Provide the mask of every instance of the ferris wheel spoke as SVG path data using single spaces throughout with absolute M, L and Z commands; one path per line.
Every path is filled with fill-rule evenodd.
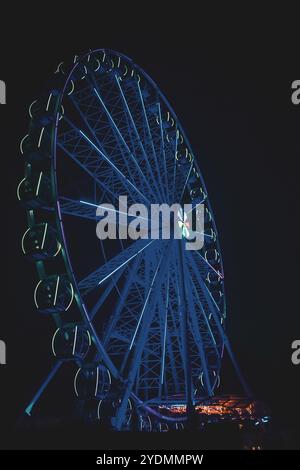
M 145 196 L 141 192 L 116 166 L 96 145 L 89 139 L 82 130 L 79 130 L 80 134 L 84 137 L 86 141 L 90 143 L 90 144 L 97 152 L 101 157 L 105 159 L 122 179 L 123 183 L 125 181 L 129 187 L 133 188 L 146 202 L 150 204 L 150 203 L 149 199 Z
M 181 339 L 180 338 L 179 316 L 175 322 L 175 317 L 179 315 L 176 309 L 175 311 L 175 306 L 171 306 L 170 310 L 172 317 L 173 328 L 169 335 L 169 355 L 171 367 L 172 377 L 176 379 L 173 384 L 175 393 L 181 393 L 184 389 L 184 373 L 182 365 L 182 360 L 183 356 Z M 177 299 L 177 309 L 179 304 Z M 176 297 L 178 292 L 176 291 Z
M 180 195 L 179 201 L 181 202 L 187 185 L 188 183 L 189 178 L 193 167 L 193 161 L 194 161 L 193 159 L 190 165 L 189 169 L 184 185 Z
M 135 157 L 128 146 L 120 130 L 116 124 L 111 114 L 105 104 L 97 88 L 94 88 L 94 92 L 99 100 L 106 114 L 120 140 L 125 148 L 127 153 L 131 160 L 134 164 L 141 179 L 141 181 L 144 181 L 144 185 L 148 188 L 149 192 L 156 201 L 156 196 L 153 190 L 140 167 Z
M 157 297 L 156 309 L 149 331 L 148 337 L 144 346 L 139 369 L 138 370 L 135 385 L 135 391 L 146 400 L 153 396 L 160 397 L 164 388 L 166 395 L 166 383 L 164 382 L 165 374 L 165 362 L 168 349 L 167 332 L 167 324 L 168 318 L 166 317 L 168 305 L 168 267 L 166 267 L 160 283 L 156 285 L 153 295 Z M 160 364 L 160 372 L 158 374 L 157 365 Z M 144 316 L 148 314 L 145 311 Z
M 94 318 L 100 310 L 100 309 L 105 302 L 112 291 L 114 288 L 116 291 L 118 296 L 121 297 L 121 295 L 120 291 L 117 286 L 117 284 L 119 280 L 122 275 L 123 274 L 121 270 L 117 272 L 113 278 L 111 278 L 108 284 L 103 291 L 95 304 L 91 307 L 89 316 L 92 321 Z M 105 347 L 104 340 L 103 342 L 103 346 Z
M 152 293 L 155 281 L 161 264 L 163 258 L 163 254 L 162 254 L 159 261 L 149 288 L 143 307 L 138 320 L 136 328 L 133 335 L 130 343 L 129 350 L 131 350 L 134 345 L 137 333 L 138 333 L 140 325 L 147 307 L 151 293 Z
M 79 104 L 77 104 L 76 100 L 71 96 L 71 101 L 78 112 L 85 126 L 93 137 L 95 141 L 95 143 L 98 149 L 100 149 L 103 154 L 108 158 L 106 154 L 105 150 L 101 144 L 96 131 L 94 127 L 92 127 L 89 121 L 89 118 L 84 115 L 81 109 Z M 134 175 L 130 169 L 130 165 L 128 163 L 127 158 L 123 158 L 123 153 L 119 142 L 117 142 L 117 146 L 119 147 L 120 151 L 120 156 L 121 154 L 123 160 L 129 177 L 128 179 L 131 181 L 136 179 L 135 175 Z M 66 117 L 66 120 L 69 124 L 74 130 L 74 126 Z M 124 172 L 125 168 L 122 168 L 124 174 Z M 109 157 L 110 161 L 112 161 L 111 157 L 110 159 Z M 98 105 L 98 101 L 97 99 L 97 103 Z M 95 99 L 96 101 L 96 96 Z
M 161 364 L 161 368 L 159 392 L 159 397 L 162 398 L 162 388 L 163 386 L 167 387 L 166 380 L 166 373 L 171 373 L 174 390 L 172 391 L 176 394 L 180 392 L 180 384 L 178 368 L 182 368 L 180 359 L 180 363 L 178 363 L 178 346 L 181 352 L 181 344 L 179 344 L 177 335 L 174 333 L 178 331 L 174 321 L 176 313 L 172 308 L 172 297 L 174 297 L 174 292 L 176 292 L 176 286 L 170 283 L 170 277 L 174 276 L 171 267 L 171 262 L 169 265 L 167 278 L 166 311 L 161 310 L 162 338 L 162 342 L 163 360 Z M 166 361 L 168 357 L 168 366 Z
M 172 378 L 172 382 L 174 389 L 175 394 L 179 393 L 180 391 L 180 384 L 179 375 L 178 368 L 179 370 L 178 362 L 178 360 L 176 364 L 176 351 L 174 351 L 174 344 L 173 346 L 171 335 L 169 331 L 167 331 L 166 336 L 166 342 L 167 346 L 166 353 L 169 360 L 169 373 L 171 374 Z M 167 368 L 165 365 L 164 374 L 164 378 L 163 376 L 164 381 L 163 384 L 167 383 L 165 379 Z M 171 308 L 169 313 L 173 313 Z
M 156 277 L 162 261 L 162 256 L 166 249 L 161 253 L 154 250 L 145 254 L 144 259 L 144 271 L 143 288 L 144 292 L 140 302 L 136 304 L 135 312 L 131 319 L 126 318 L 126 320 L 130 326 L 128 330 L 128 346 L 124 355 L 122 362 L 121 371 L 123 371 L 126 365 L 137 335 L 139 331 L 141 322 L 147 310 L 150 299 L 152 302 L 153 292 L 153 286 L 155 282 Z M 147 274 L 150 270 L 150 266 L 152 266 L 154 261 L 152 260 L 156 260 L 159 259 L 153 268 L 153 275 L 151 279 Z M 156 286 L 157 293 L 160 289 L 160 286 Z
M 163 130 L 162 123 L 162 119 L 160 102 L 157 103 L 159 114 L 159 120 L 161 139 L 161 147 L 163 158 L 164 166 L 164 170 L 166 189 L 167 194 L 169 197 L 167 201 L 169 204 L 170 202 L 170 195 L 168 181 L 167 168 L 166 161 L 165 144 Z
M 64 215 L 70 215 L 72 216 L 90 220 L 97 221 L 99 218 L 96 213 L 96 209 L 101 208 L 108 212 L 112 212 L 119 215 L 121 214 L 126 215 L 129 219 L 132 218 L 135 220 L 145 220 L 150 223 L 151 221 L 150 219 L 140 216 L 136 217 L 125 212 L 120 211 L 107 207 L 103 205 L 81 200 L 75 200 L 71 198 L 65 197 L 59 197 L 59 203 L 60 213 Z M 127 222 L 118 221 L 118 227 L 123 225 L 127 227 Z M 54 210 L 51 208 L 43 208 L 49 210 Z
M 173 175 L 173 186 L 172 199 L 173 201 L 175 197 L 176 187 L 176 179 L 177 165 L 177 161 L 176 157 L 178 145 L 178 132 L 177 125 L 176 123 L 175 138 L 175 147 L 173 161 L 174 161 L 173 166 L 174 164 Z
M 58 142 L 58 145 L 63 152 L 67 155 L 83 170 L 92 178 L 97 185 L 98 187 L 103 189 L 114 197 L 115 197 L 115 195 L 111 190 L 109 186 L 99 179 L 97 175 L 94 171 L 94 166 L 93 162 L 88 163 L 86 162 L 84 163 L 75 156 L 75 154 L 68 149 L 62 144 Z
M 106 154 L 105 150 L 102 146 L 94 127 L 90 124 L 88 117 L 86 117 L 83 113 L 80 106 L 72 96 L 70 98 L 73 105 L 76 109 L 80 116 L 82 121 L 87 129 L 88 129 L 90 134 L 92 135 L 95 142 L 95 144 L 100 151 L 105 155 L 106 159 L 112 160 Z M 130 168 L 127 162 L 127 160 L 125 166 L 130 180 L 134 180 L 135 178 L 133 174 L 131 173 Z M 66 119 L 66 120 L 71 126 L 74 130 L 74 125 L 69 121 L 71 120 Z M 122 154 L 121 150 L 120 153 Z
M 139 368 L 142 355 L 149 332 L 150 327 L 156 310 L 158 299 L 158 295 L 150 295 L 155 292 L 154 287 L 159 286 L 162 281 L 165 274 L 165 271 L 168 265 L 168 259 L 170 252 L 172 244 L 167 244 L 158 262 L 158 265 L 151 282 L 150 290 L 148 291 L 144 306 L 140 316 L 141 320 L 139 319 L 136 329 L 133 336 L 134 342 L 134 348 L 132 358 L 130 362 L 128 374 L 126 380 L 126 388 L 123 395 L 122 401 L 117 413 L 116 420 L 116 426 L 119 430 L 124 420 L 128 399 L 132 391 L 136 377 L 137 372 Z M 147 310 L 147 315 L 144 315 L 146 308 Z M 143 323 L 140 329 L 139 328 L 141 322 Z M 139 329 L 139 334 L 135 333 Z M 164 263 L 161 262 L 164 257 Z M 130 345 L 133 345 L 132 340 Z
M 118 202 L 119 195 L 124 195 L 123 191 L 125 188 L 126 194 L 132 201 L 134 203 L 136 202 L 136 198 L 140 199 L 140 195 L 144 199 L 143 195 L 136 191 L 136 188 L 130 182 L 123 178 L 120 174 L 116 173 L 120 185 L 117 192 L 112 191 L 111 186 L 112 186 L 111 175 L 106 176 L 106 173 L 103 169 L 100 174 L 94 169 L 98 167 L 99 156 L 87 157 L 86 155 L 81 158 L 76 151 L 76 147 L 74 150 L 70 150 L 67 145 L 60 140 L 58 143 L 58 145 L 63 152 L 67 155 L 83 170 L 90 176 L 99 187 L 103 189 L 109 194 Z M 76 135 L 78 132 L 76 129 Z M 114 173 L 116 171 L 113 169 Z
M 167 195 L 165 190 L 165 186 L 162 181 L 161 176 L 161 172 L 158 163 L 157 153 L 156 152 L 151 131 L 144 101 L 139 83 L 137 83 L 138 90 L 141 104 L 145 121 L 148 135 L 154 159 L 157 174 L 160 186 L 160 191 L 164 196 L 165 202 L 167 199 Z
M 193 254 L 194 252 L 195 254 L 195 256 L 199 257 L 201 259 L 202 263 L 202 265 L 207 266 L 208 266 L 208 269 L 216 274 L 222 279 L 224 279 L 224 275 L 218 270 L 215 269 L 208 261 L 204 256 L 202 256 L 200 252 L 196 250 L 191 250 Z M 208 234 L 203 234 L 206 235 Z
M 194 394 L 193 371 L 191 343 L 189 327 L 189 315 L 188 294 L 188 290 L 186 284 L 186 278 L 184 270 L 183 245 L 182 241 L 178 241 L 176 248 L 177 248 L 177 252 L 176 263 L 178 271 L 178 276 L 176 280 L 178 294 L 180 318 L 179 319 L 181 341 L 182 361 L 184 371 L 185 391 L 185 396 L 187 411 L 188 412 L 189 408 L 193 406 Z
M 75 200 L 71 198 L 65 197 L 59 197 L 59 203 L 60 213 L 63 215 L 69 215 L 81 218 L 96 221 L 96 213 L 95 209 L 92 205 L 82 204 L 81 201 Z M 99 207 L 96 204 L 95 207 Z
M 142 299 L 142 295 L 136 283 L 138 269 L 141 263 L 141 257 L 143 256 L 141 253 L 141 256 L 136 258 L 133 265 L 131 270 L 129 271 L 124 285 L 120 294 L 119 300 L 109 323 L 105 331 L 103 341 L 106 348 L 109 345 L 113 332 L 116 331 L 116 327 L 119 321 L 122 314 L 123 309 L 126 304 L 126 300 L 130 295 L 133 288 L 141 301 Z
M 193 203 L 192 201 L 192 208 L 186 212 L 187 215 L 196 209 L 197 209 L 197 207 L 204 203 L 204 202 L 206 198 L 205 196 L 199 203 Z
M 85 128 L 87 128 L 89 132 L 93 137 L 98 148 L 104 153 L 105 153 L 104 149 L 103 148 L 95 130 L 91 125 L 89 119 L 86 114 L 85 115 L 81 109 L 81 105 L 80 102 L 75 100 L 72 95 L 69 98 L 72 104 L 77 111 Z M 73 123 L 66 117 L 65 116 L 65 121 L 74 129 L 75 127 Z
M 115 330 L 116 325 L 123 308 L 135 275 L 136 275 L 138 268 L 140 264 L 140 260 L 137 256 L 131 269 L 129 270 L 127 275 L 126 282 L 121 291 L 117 290 L 118 295 L 119 299 L 117 306 L 114 310 L 114 313 L 104 333 L 102 342 L 104 350 L 109 351 L 108 347 L 111 337 Z M 116 283 L 122 274 L 119 270 L 115 277 L 115 283 L 112 279 L 109 284 L 98 300 L 96 304 L 92 307 L 90 315 L 91 320 L 93 320 L 110 293 L 113 288 L 116 287 Z M 96 361 L 102 358 L 102 351 L 98 350 L 95 356 L 95 361 Z
M 137 141 L 144 156 L 144 159 L 147 165 L 147 167 L 153 183 L 157 191 L 157 195 L 160 195 L 162 201 L 162 196 L 160 191 L 157 185 L 150 163 L 141 139 L 131 112 L 120 82 L 120 80 L 117 75 L 115 75 L 115 79 L 119 89 L 124 105 L 128 115 L 135 134 Z M 159 202 L 157 198 L 157 202 Z
M 203 272 L 201 273 L 197 264 L 191 252 L 187 252 L 187 256 L 189 261 L 188 265 L 191 273 L 193 273 L 193 278 L 196 283 L 200 288 L 199 292 L 199 296 L 203 305 L 204 302 L 208 307 L 209 311 L 213 310 L 214 313 L 219 317 L 221 313 L 220 307 L 216 303 L 207 287 L 204 279 Z
M 128 212 L 122 211 L 108 207 L 99 203 L 92 203 L 88 201 L 77 200 L 63 196 L 59 198 L 58 203 L 59 211 L 61 215 L 66 215 L 89 220 L 96 222 L 100 219 L 96 212 L 99 208 L 108 213 L 113 213 L 116 217 L 122 215 L 127 217 L 125 218 L 119 217 L 116 221 L 116 232 L 121 227 L 125 227 L 127 232 L 128 226 L 128 221 L 134 220 L 143 222 L 146 221 L 148 230 L 147 235 L 150 240 L 151 236 L 151 230 L 159 231 L 161 228 L 159 224 L 155 224 L 152 220 L 146 217 L 128 214 Z M 45 207 L 44 210 L 53 210 L 53 208 Z
M 121 362 L 119 369 L 122 375 L 128 359 L 130 351 L 129 347 L 132 337 L 133 331 L 136 327 L 137 322 L 145 303 L 145 297 L 151 282 L 151 278 L 147 275 L 149 262 L 153 263 L 153 261 L 158 255 L 157 250 L 154 245 L 148 250 L 143 252 L 139 257 L 139 263 L 137 268 L 134 273 L 130 273 L 130 278 L 125 285 L 125 291 L 120 299 L 111 319 L 111 321 L 104 333 L 106 347 L 110 354 L 118 357 Z M 157 285 L 156 289 L 160 288 Z
M 185 377 L 184 378 L 185 370 L 182 364 L 185 364 L 185 357 L 184 353 L 181 329 L 181 311 L 182 301 L 179 288 L 178 269 L 179 262 L 177 249 L 176 251 L 176 255 L 170 264 L 170 293 L 173 297 L 172 301 L 170 301 L 170 306 L 172 325 L 172 339 L 170 342 L 170 347 L 171 357 L 174 359 L 172 371 L 172 375 L 176 377 L 175 388 L 176 393 L 178 393 L 184 389 Z
M 102 162 L 108 164 L 125 190 L 131 194 L 134 189 L 134 195 L 133 199 L 135 199 L 137 195 L 142 197 L 143 200 L 149 203 L 151 202 L 145 196 L 117 166 L 106 154 L 102 146 L 98 146 L 84 133 L 82 129 L 78 129 L 72 122 L 72 121 L 64 115 L 64 122 L 68 124 L 72 131 L 71 138 L 69 137 L 70 133 L 66 133 L 60 136 L 58 144 L 70 157 L 82 167 L 87 169 L 90 175 L 91 176 L 101 182 L 97 173 L 103 178 L 104 173 L 103 168 L 99 168 L 99 155 Z M 85 151 L 81 157 L 82 148 L 79 152 L 82 138 L 87 143 L 91 150 L 96 150 L 98 157 L 87 156 Z M 107 184 L 105 188 L 109 188 L 109 184 Z M 71 149 L 69 148 L 71 142 Z
M 199 320 L 201 319 L 201 315 L 204 320 L 205 326 L 205 328 L 208 330 L 211 341 L 207 339 L 206 342 L 207 342 L 207 346 L 214 349 L 217 361 L 217 366 L 220 366 L 221 362 L 221 355 L 222 343 L 217 343 L 216 339 L 211 327 L 205 311 L 205 308 L 199 296 L 194 280 L 189 273 L 189 276 L 192 288 L 195 298 L 197 301 L 196 305 L 198 306 L 201 313 L 200 312 Z M 197 327 L 200 335 L 201 335 L 201 331 L 205 332 L 204 328 Z
M 107 263 L 91 273 L 79 282 L 78 285 L 84 296 L 84 292 L 89 291 L 100 285 L 116 273 L 119 269 L 123 269 L 128 263 L 148 247 L 157 240 L 151 240 L 149 243 L 149 240 L 140 239 L 132 244 L 126 249 L 107 262 Z
M 204 375 L 204 380 L 208 396 L 213 396 L 213 390 L 211 382 L 207 365 L 207 359 L 205 351 L 205 347 L 204 334 L 204 330 L 202 327 L 202 334 L 200 333 L 198 320 L 199 316 L 196 311 L 193 294 L 193 289 L 187 289 L 187 297 L 189 312 L 189 320 L 190 330 L 192 334 L 200 356 L 201 362 L 201 367 L 203 371 Z M 187 268 L 186 263 L 186 258 L 184 258 L 184 264 L 183 268 L 185 279 L 190 278 L 190 274 Z M 210 328 L 209 328 L 212 338 L 215 344 L 215 341 Z M 209 341 L 209 347 L 211 344 Z M 203 311 L 202 303 L 201 306 Z M 205 319 L 206 317 L 204 313 Z
M 76 202 L 83 205 L 95 208 L 101 208 L 106 211 L 116 213 L 114 214 L 125 215 L 129 218 L 133 218 L 135 220 L 143 220 L 149 222 L 147 223 L 152 223 L 151 219 L 147 217 L 131 215 L 126 212 L 117 210 L 115 209 L 104 206 L 105 205 L 91 203 L 87 201 L 79 200 L 81 201 L 74 201 Z M 127 225 L 126 221 L 124 221 L 124 225 L 128 226 Z M 122 222 L 119 221 L 119 225 L 122 225 Z
M 209 332 L 209 333 L 217 355 L 220 360 L 220 355 L 218 350 L 217 347 L 217 343 L 214 335 L 211 328 L 205 309 L 205 307 L 202 302 L 199 295 L 195 281 L 188 269 L 187 270 L 188 274 L 192 288 L 195 298 L 197 301 L 197 305 L 199 305 L 201 314 L 205 322 L 206 327 Z
M 164 381 L 165 363 L 166 348 L 167 326 L 168 320 L 169 298 L 169 276 L 167 273 L 167 282 L 166 293 L 167 293 L 166 297 L 165 310 L 164 315 L 162 315 L 162 332 L 161 336 L 162 340 L 162 356 L 161 363 L 160 382 L 160 386 L 159 395 L 161 396 L 162 391 L 161 389 Z

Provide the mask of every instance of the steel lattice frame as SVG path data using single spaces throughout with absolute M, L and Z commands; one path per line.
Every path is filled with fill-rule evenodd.
M 54 227 L 58 250 L 51 254 L 42 252 L 40 257 L 29 253 L 36 263 L 40 282 L 54 275 L 57 301 L 60 275 L 69 281 L 61 297 L 72 295 L 67 307 L 51 311 L 58 328 L 70 323 L 85 327 L 91 336 L 93 360 L 103 363 L 108 369 L 120 391 L 120 403 L 114 421 L 116 429 L 121 429 L 129 399 L 148 406 L 184 401 L 191 408 L 197 400 L 213 396 L 220 379 L 221 362 L 225 346 L 240 376 L 224 328 L 226 318 L 223 269 L 217 231 L 205 186 L 192 150 L 175 113 L 159 89 L 146 73 L 124 55 L 109 50 L 96 50 L 74 60 L 71 64 L 61 63 L 45 93 L 30 108 L 31 120 L 29 134 L 21 141 L 21 152 L 25 160 L 25 176 L 18 188 L 18 195 L 27 208 L 28 228 L 23 238 L 23 251 L 27 256 L 26 245 L 30 236 L 38 238 L 37 224 L 41 224 L 44 244 L 49 239 L 48 227 Z M 95 236 L 96 207 L 104 203 L 117 204 L 119 195 L 128 196 L 128 204 L 143 203 L 149 207 L 151 203 L 192 203 L 194 211 L 203 203 L 205 212 L 204 247 L 197 251 L 185 251 L 185 240 L 138 240 L 131 242 L 120 240 L 112 246 L 110 242 L 97 240 Z M 28 414 L 63 361 L 59 357 L 57 363 L 27 409 Z M 85 254 L 85 233 L 93 234 L 95 254 Z M 71 241 L 73 230 L 83 236 L 80 256 Z M 23 197 L 26 183 L 34 197 Z M 80 257 L 85 259 L 84 266 L 80 266 Z M 75 358 L 79 366 L 85 361 Z M 40 197 L 43 188 L 45 197 Z

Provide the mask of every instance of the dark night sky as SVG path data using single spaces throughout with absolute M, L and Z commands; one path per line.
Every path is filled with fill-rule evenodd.
M 184 34 L 184 28 L 175 28 L 176 34 L 173 38 L 158 31 L 153 38 L 145 33 L 141 35 L 129 28 L 100 28 L 93 34 L 87 26 L 81 40 L 77 28 L 69 37 L 60 24 L 56 27 L 62 32 L 58 39 L 51 38 L 37 29 L 31 36 L 22 35 L 18 46 L 1 44 L 0 78 L 6 80 L 8 105 L 0 107 L 2 174 L 2 259 L 3 287 L 0 337 L 8 343 L 8 365 L 0 370 L 1 392 L 8 397 L 0 402 L 13 421 L 45 374 L 50 364 L 49 343 L 52 331 L 52 323 L 36 315 L 31 294 L 36 281 L 33 267 L 27 264 L 21 254 L 20 240 L 26 224 L 24 212 L 16 203 L 15 189 L 23 170 L 18 153 L 19 141 L 27 131 L 27 108 L 60 61 L 88 48 L 108 47 L 124 53 L 133 59 L 155 80 L 167 97 L 181 121 L 198 159 L 215 215 L 220 238 L 225 271 L 229 336 L 243 370 L 256 395 L 264 399 L 282 418 L 292 422 L 300 418 L 300 403 L 296 403 L 300 395 L 300 369 L 291 364 L 291 341 L 300 338 L 299 303 L 299 225 L 298 221 L 299 181 L 298 163 L 300 147 L 299 129 L 300 107 L 293 106 L 290 99 L 290 83 L 299 77 L 299 59 L 296 63 L 292 40 L 278 44 L 269 38 L 262 41 L 251 36 L 245 41 L 236 36 L 226 43 L 224 36 L 198 35 L 197 30 Z

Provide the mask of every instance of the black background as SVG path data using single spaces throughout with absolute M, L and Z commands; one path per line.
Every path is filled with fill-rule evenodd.
M 297 430 L 300 414 L 300 368 L 291 364 L 291 342 L 300 338 L 299 306 L 299 178 L 298 163 L 300 147 L 300 107 L 291 103 L 291 82 L 300 78 L 299 56 L 297 52 L 296 31 L 289 22 L 277 24 L 275 30 L 270 31 L 271 18 L 263 20 L 258 36 L 258 25 L 251 22 L 246 34 L 243 22 L 236 31 L 222 22 L 223 30 L 215 25 L 215 16 L 210 17 L 214 28 L 203 29 L 206 23 L 204 15 L 192 23 L 193 11 L 188 12 L 187 19 L 167 15 L 165 20 L 154 15 L 144 28 L 145 12 L 135 21 L 101 14 L 100 6 L 98 18 L 91 24 L 92 11 L 75 24 L 71 18 L 59 20 L 59 14 L 34 16 L 30 22 L 24 20 L 21 25 L 11 21 L 12 30 L 2 34 L 0 50 L 0 78 L 7 83 L 7 105 L 0 107 L 1 129 L 1 168 L 2 300 L 0 338 L 7 342 L 7 365 L 0 368 L 1 397 L 0 410 L 4 434 L 8 426 L 14 426 L 22 412 L 51 365 L 50 341 L 53 331 L 53 323 L 37 315 L 33 302 L 33 289 L 37 281 L 34 270 L 22 257 L 20 241 L 26 226 L 25 214 L 16 202 L 16 185 L 22 177 L 23 167 L 18 148 L 20 140 L 26 132 L 28 123 L 28 106 L 36 97 L 60 61 L 90 49 L 106 47 L 125 53 L 144 69 L 157 83 L 165 94 L 181 120 L 198 160 L 208 190 L 218 227 L 225 270 L 229 336 L 244 373 L 256 396 L 268 404 L 283 428 Z M 282 32 L 289 26 L 290 37 Z M 299 445 L 295 437 L 290 446 Z M 223 19 L 219 11 L 218 20 Z

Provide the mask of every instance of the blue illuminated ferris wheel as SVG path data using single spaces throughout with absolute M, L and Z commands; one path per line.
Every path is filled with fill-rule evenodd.
M 74 392 L 89 416 L 106 421 L 115 429 L 129 429 L 136 413 L 140 429 L 151 430 L 154 422 L 183 426 L 198 404 L 214 396 L 219 385 L 222 356 L 226 349 L 247 393 L 247 387 L 239 371 L 225 332 L 226 317 L 223 268 L 216 226 L 205 186 L 194 154 L 174 111 L 152 79 L 128 57 L 110 50 L 94 50 L 68 63 L 60 63 L 46 90 L 29 108 L 30 120 L 29 132 L 21 141 L 20 149 L 25 163 L 25 175 L 18 187 L 18 197 L 26 208 L 28 227 L 22 238 L 22 248 L 25 256 L 36 264 L 39 279 L 34 291 L 34 301 L 40 314 L 52 316 L 56 326 L 53 331 L 52 350 L 55 361 L 53 368 L 26 409 L 29 415 L 57 371 L 68 363 L 74 365 Z M 141 203 L 150 208 L 151 204 L 191 203 L 193 212 L 204 211 L 204 246 L 198 250 L 185 250 L 187 227 L 184 213 L 179 214 L 182 235 L 180 239 L 99 240 L 94 233 L 97 221 L 96 208 L 102 204 L 118 204 L 119 196 L 126 195 L 129 204 Z

